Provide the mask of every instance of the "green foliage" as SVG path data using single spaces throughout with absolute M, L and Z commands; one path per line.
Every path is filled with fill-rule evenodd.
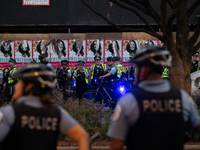
M 90 135 L 90 136 L 97 132 L 98 130 L 101 134 L 99 141 L 100 140 L 106 140 L 110 139 L 106 136 L 106 133 L 108 129 L 111 122 L 110 118 L 113 112 L 109 109 L 110 110 L 102 110 L 103 106 L 99 106 L 92 102 L 87 101 L 79 102 L 79 100 L 73 101 L 67 101 L 64 105 L 63 102 L 61 99 L 57 98 L 56 103 L 56 105 L 60 105 L 61 106 L 75 119 L 81 124 Z M 67 138 L 65 138 L 66 141 L 71 142 L 71 139 Z
M 196 17 L 200 17 L 200 15 L 196 15 Z

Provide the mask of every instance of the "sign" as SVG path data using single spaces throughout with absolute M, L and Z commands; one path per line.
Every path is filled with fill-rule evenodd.
M 25 6 L 50 6 L 50 0 L 22 0 L 22 5 Z

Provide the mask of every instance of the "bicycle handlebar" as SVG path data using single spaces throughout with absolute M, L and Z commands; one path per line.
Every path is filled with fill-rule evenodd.
M 89 139 L 89 145 L 91 146 L 92 143 L 100 137 L 100 132 L 96 132 L 96 133 L 92 135 Z

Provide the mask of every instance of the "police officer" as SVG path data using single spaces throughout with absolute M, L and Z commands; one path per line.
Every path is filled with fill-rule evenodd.
M 15 72 L 19 71 L 18 70 L 15 66 L 16 62 L 14 59 L 10 58 L 9 62 L 10 70 L 8 74 L 8 82 L 6 86 L 6 94 L 9 98 L 10 100 L 14 92 L 14 85 L 18 82 L 17 78 L 13 76 Z
M 135 53 L 134 58 L 130 61 L 136 64 L 136 82 L 139 88 L 132 92 L 125 95 L 119 100 L 114 113 L 111 125 L 107 133 L 108 136 L 112 138 L 111 149 L 116 150 L 122 149 L 125 142 L 128 150 L 138 149 L 147 150 L 151 149 L 154 150 L 183 150 L 184 137 L 184 133 L 186 122 L 190 129 L 195 129 L 200 131 L 200 120 L 197 109 L 194 106 L 192 98 L 184 91 L 170 86 L 169 81 L 161 79 L 163 65 L 164 66 L 170 67 L 172 58 L 168 50 L 162 47 L 150 46 L 152 47 L 145 47 Z
M 59 84 L 59 88 L 62 89 L 63 89 L 63 92 L 65 90 L 67 82 L 70 82 L 71 80 L 70 81 L 71 77 L 71 72 L 70 68 L 67 68 L 68 62 L 67 60 L 62 60 L 61 62 L 62 70 L 61 68 L 57 74 Z
M 100 75 L 100 79 L 104 78 L 104 81 L 107 81 L 105 84 L 110 88 L 114 90 L 115 89 L 113 83 L 112 84 L 113 80 L 114 80 L 118 78 L 117 75 L 117 69 L 114 65 L 114 61 L 113 57 L 109 57 L 108 56 L 107 61 L 109 67 L 107 67 L 105 75 L 101 76 Z M 104 102 L 106 106 L 108 104 L 107 97 Z M 110 93 L 113 98 L 114 100 L 114 93 Z M 106 95 L 107 94 L 103 93 L 104 97 L 106 97 Z
M 135 65 L 130 65 L 132 66 L 128 69 L 127 74 L 128 74 L 127 77 L 128 80 L 134 80 L 135 78 Z
M 15 78 L 19 78 L 20 80 L 15 86 L 15 92 L 12 98 L 16 99 L 16 104 L 12 105 L 8 105 L 4 107 L 0 108 L 0 138 L 1 146 L 2 150 L 9 150 L 13 149 L 24 150 L 55 150 L 57 145 L 57 141 L 59 133 L 63 134 L 77 142 L 80 150 L 88 150 L 88 135 L 84 129 L 62 108 L 53 106 L 54 101 L 51 97 L 49 93 L 54 87 L 56 83 L 56 75 L 50 68 L 45 65 L 41 64 L 29 64 L 22 68 L 16 73 L 14 74 Z
M 125 74 L 126 70 L 124 66 L 121 64 L 120 63 L 120 57 L 116 56 L 114 57 L 113 57 L 115 65 L 115 66 L 117 69 L 117 77 L 120 79 L 124 79 L 125 78 Z
M 91 66 L 90 73 L 90 79 L 92 86 L 93 84 L 94 89 L 95 89 L 100 85 L 96 84 L 96 82 L 99 78 L 99 77 L 104 75 L 106 70 L 106 66 L 105 64 L 101 64 L 100 62 L 101 58 L 100 56 L 96 56 L 94 57 L 95 63 L 95 64 Z
M 51 63 L 48 62 L 46 58 L 48 56 L 44 53 L 40 53 L 39 57 L 40 63 L 40 64 L 44 64 L 51 68 L 52 71 L 54 71 L 53 67 L 52 67 Z
M 199 52 L 197 52 L 193 54 L 192 59 L 191 72 L 192 73 L 199 70 Z
M 81 99 L 81 98 L 84 93 L 87 89 L 88 81 L 89 74 L 86 68 L 84 67 L 85 63 L 85 62 L 81 60 L 82 61 L 78 61 L 79 65 L 79 66 L 74 72 L 75 81 L 76 85 L 76 91 L 79 98 L 80 101 Z
M 164 67 L 163 72 L 161 78 L 164 79 L 168 79 L 169 81 L 169 67 Z

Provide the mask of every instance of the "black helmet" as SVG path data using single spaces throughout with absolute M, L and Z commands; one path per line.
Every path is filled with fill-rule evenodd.
M 39 56 L 39 60 L 43 59 L 44 58 L 48 56 L 44 53 L 41 53 Z
M 35 59 L 31 59 L 33 60 L 29 63 L 36 64 L 37 63 Z
M 26 83 L 31 82 L 36 83 L 37 87 L 37 88 L 46 89 L 51 89 L 55 86 L 57 81 L 55 77 L 56 77 L 56 75 L 51 69 L 51 68 L 45 65 L 41 64 L 29 64 L 24 67 L 20 68 L 20 70 L 15 73 L 14 72 L 14 77 L 19 78 L 17 79 L 22 79 Z
M 153 68 L 171 67 L 172 59 L 172 57 L 170 53 L 165 47 L 157 46 L 148 46 L 150 47 L 145 47 L 137 51 L 136 50 L 135 56 L 130 59 L 129 62 L 132 62 L 136 64 L 136 65 L 143 66 L 141 65 L 149 66 Z

